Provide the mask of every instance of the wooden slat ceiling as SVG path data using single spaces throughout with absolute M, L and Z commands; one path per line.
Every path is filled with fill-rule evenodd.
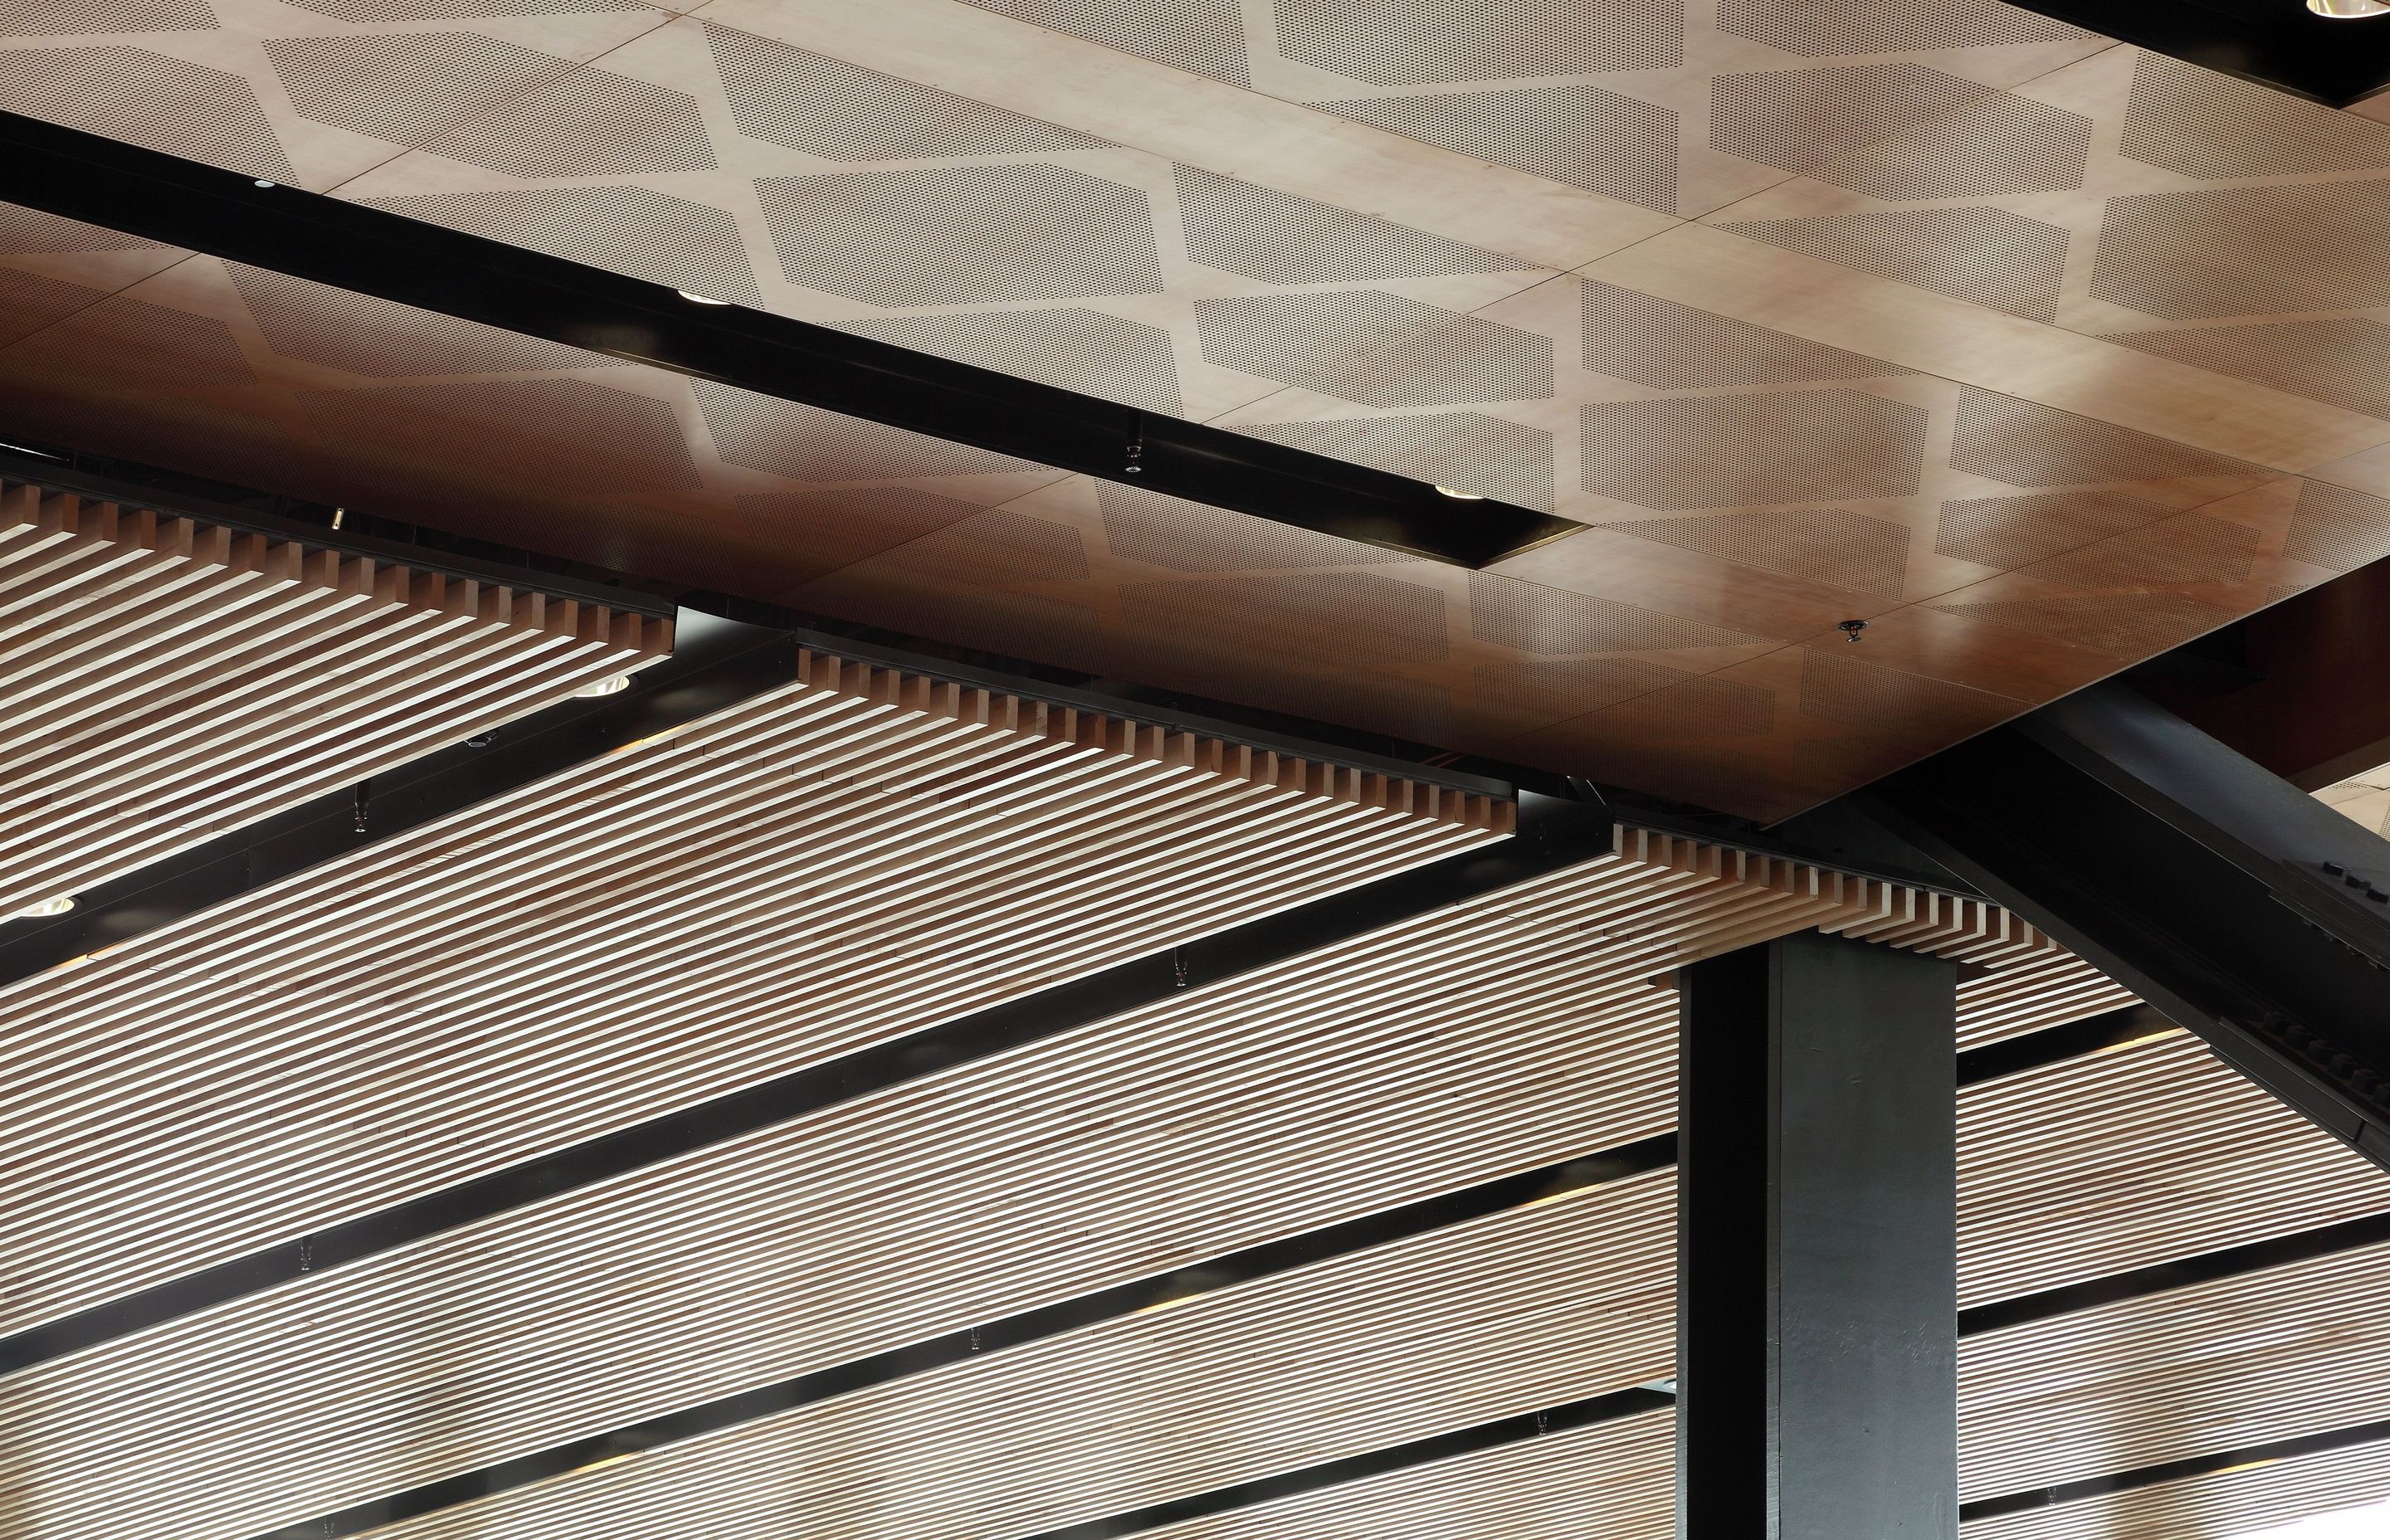
M 801 682 L 109 950 L 0 991 L 6 1038 L 5 1204 L 19 1216 L 0 1245 L 10 1285 L 0 1321 L 11 1329 L 837 1054 L 1498 837 L 1510 805 L 812 655 Z
M 0 921 L 43 901 L 70 896 L 233 828 L 506 722 L 668 651 L 670 621 L 425 571 L 0 479 Z
M 901 1380 L 392 1527 L 405 1540 L 644 1537 L 702 1509 L 708 1534 L 732 1540 L 781 1536 L 1022 1535 L 1632 1385 L 1671 1372 L 1674 1186 L 1664 1173 L 1615 1182 Z M 607 1238 L 611 1327 L 567 1299 L 483 1316 L 493 1294 L 551 1287 L 528 1253 L 492 1245 L 441 1288 L 411 1300 L 354 1274 L 331 1273 L 286 1294 L 251 1326 L 212 1317 L 22 1377 L 11 1440 L 44 1451 L 17 1533 L 79 1536 L 119 1531 L 233 1540 L 328 1508 L 337 1494 L 383 1491 L 682 1400 L 697 1372 L 751 1384 L 779 1371 L 752 1353 L 802 1341 L 819 1320 L 829 1276 L 849 1290 L 865 1269 L 812 1269 L 809 1287 L 708 1292 L 735 1259 L 716 1249 L 677 1282 L 648 1271 L 636 1214 L 608 1230 L 583 1214 L 577 1235 Z M 2358 1253 L 2078 1314 L 1970 1341 L 1963 1385 L 1962 1471 L 1971 1492 L 1995 1492 L 2381 1417 L 2377 1342 L 2360 1302 L 2382 1282 L 2374 1253 Z M 2014 1222 L 1981 1212 L 1984 1187 L 2032 1183 L 2046 1194 L 2030 1227 L 2073 1248 L 2034 1282 L 2084 1277 L 2237 1234 L 2252 1211 L 2287 1230 L 2299 1217 L 2229 1182 L 2173 1196 L 2176 1226 L 2162 1246 L 2115 1245 L 2061 1150 L 1982 1148 L 1971 1132 L 1962 1152 L 1961 1273 L 1971 1297 L 1998 1280 L 1981 1265 L 1988 1235 Z M 1510 1503 L 1635 1507 L 1664 1531 L 1667 1491 L 1637 1462 L 1614 1481 L 1608 1452 L 1580 1474 L 1509 1469 Z M 2288 1136 L 2282 1159 L 2338 1186 L 2348 1212 L 2383 1204 L 2384 1178 L 2279 1109 L 2267 1110 Z M 869 1234 L 933 1237 L 881 1264 L 896 1273 L 969 1233 L 956 1221 L 915 1228 L 886 1201 L 864 1203 Z M 2045 1127 L 2088 1127 L 2103 1114 L 2096 1095 L 2049 1105 Z M 2161 1140 L 2208 1134 L 2196 1090 Z M 2101 1056 L 2110 1075 L 2172 1046 Z M 1182 1163 L 1173 1187 L 1200 1191 L 1207 1171 Z M 1168 1199 L 1152 1185 L 1121 1182 L 1106 1191 Z M 2222 1070 L 2194 1063 L 2186 1070 L 2247 1093 Z M 1000 1199 L 981 1198 L 977 1224 L 999 1223 Z
M 1993 966 L 1965 986 L 1962 1030 L 1976 1041 L 2033 1029 L 2107 1004 L 2048 942 L 1967 907 L 1917 921 L 1919 894 L 1671 838 L 1624 831 L 1624 853 L 1307 957 L 19 1373 L 0 1443 L 27 1450 L 27 1499 L 0 1534 L 242 1536 L 673 1408 L 1664 1130 L 1673 1120 L 1673 999 L 1657 977 L 1689 958 L 1805 926 L 1899 937 Z M 636 1535 L 702 1501 L 711 1534 L 777 1534 L 800 1511 L 809 1534 L 955 1534 L 977 1511 L 1011 1535 L 1665 1375 L 1672 1191 L 1664 1173 L 1501 1214 L 852 1396 L 404 1528 L 485 1534 Z M 1967 1092 L 1963 1284 L 1972 1303 L 2378 1208 L 2383 1184 L 2360 1163 L 2170 1034 Z M 389 1092 L 324 1180 L 235 1152 L 267 1225 L 351 1212 L 489 1164 L 495 1117 L 545 1143 L 604 1123 L 612 1084 L 653 1106 L 866 1037 L 788 1038 L 785 1014 L 769 1059 L 687 1033 L 664 1072 L 594 1058 L 570 1079 L 534 1079 L 520 1047 L 482 1036 L 443 1040 L 490 1060 Z M 68 1212 L 18 1270 L 34 1282 L 29 1320 L 72 1305 L 44 1276 L 142 1278 L 162 1222 L 127 1197 Z M 302 895 L 275 929 L 309 935 L 378 911 L 381 889 L 352 871 Z M 60 978 L 96 1023 L 137 1016 L 144 1002 L 87 993 L 114 958 Z M 305 1136 L 299 1113 L 271 1100 L 248 1116 L 283 1140 Z M 2167 1157 L 2098 1134 L 2140 1115 Z M 399 1162 L 432 1143 L 468 1151 L 430 1173 Z M 172 1149 L 174 1123 L 150 1120 L 141 1144 Z M 901 957 L 834 959 L 871 979 Z M 714 757 L 699 751 L 655 771 L 685 776 Z M 32 1152 L 36 1182 L 64 1153 Z M 567 1125 L 554 1100 L 590 1098 Z M 547 795 L 585 809 L 586 787 Z
M 2390 550 L 2390 297 L 2358 259 L 2390 213 L 2390 130 L 1981 0 L 1775 6 L 1345 0 L 1241 7 L 1203 0 L 1126 13 L 1068 0 L 711 1 L 683 12 L 620 0 L 122 0 L 90 19 L 31 12 L 0 53 L 0 105 L 709 293 L 1560 511 L 1598 527 L 1476 575 L 898 434 L 26 213 L 0 219 L 0 400 L 25 431 L 395 514 L 1102 674 L 1116 674 L 1780 816 Z M 1857 648 L 1831 629 L 1845 617 L 1873 622 Z

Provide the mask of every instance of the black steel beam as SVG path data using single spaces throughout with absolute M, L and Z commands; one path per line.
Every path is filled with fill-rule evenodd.
M 1956 1103 L 1953 1055 L 1958 973 L 1955 962 L 1810 930 L 1698 962 L 1681 971 L 1677 1372 L 1678 1533 L 1689 1540 L 1847 1540 L 1851 1536 L 1948 1534 L 1957 1510 Z
M 1960 1510 L 1962 1522 L 1997 1518 L 2175 1482 L 2390 1440 L 2390 1421 L 2379 1421 L 2137 1468 L 2116 1473 L 1969 1502 Z
M 1078 472 L 1470 568 L 1480 568 L 1581 529 L 1576 522 L 1491 498 L 1457 501 L 1423 481 L 736 305 L 691 303 L 675 289 L 351 202 L 290 188 L 16 114 L 0 113 L 0 199 L 290 276 Z
M 1581 1189 L 1666 1168 L 1677 1156 L 1674 1133 L 1659 1135 L 1228 1254 L 706 1403 L 392 1495 L 277 1530 L 258 1540 L 334 1540 L 823 1400 L 1280 1272 L 1356 1253 Z M 1606 1394 L 1070 1527 L 1069 1534 L 1122 1534 L 1672 1404 L 1667 1392 L 1641 1389 Z M 1960 1335 L 1995 1329 L 2390 1239 L 2390 1213 L 2072 1285 L 1959 1313 Z M 2052 1064 L 2146 1034 L 2146 1014 L 2137 1007 L 2013 1040 L 2035 1046 L 2032 1053 L 2007 1052 L 2008 1043 L 1958 1056 L 1961 1086 Z M 21 1337 L 0 1343 L 0 1365 L 24 1367 L 5 1354 Z
M 1990 897 L 2049 932 L 2176 1021 L 2200 1033 L 2222 1059 L 2381 1165 L 2390 1161 L 2390 844 L 2129 690 L 2108 685 L 2070 698 L 1881 781 L 1853 799 Z

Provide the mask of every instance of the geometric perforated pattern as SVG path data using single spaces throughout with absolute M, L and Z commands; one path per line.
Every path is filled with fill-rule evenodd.
M 2107 203 L 2090 288 L 2096 298 L 2152 315 L 2185 319 L 2357 308 L 2390 303 L 2390 265 L 2349 257 L 2390 245 L 2390 182 L 2370 180 L 2306 186 L 2250 186 L 2114 198 Z
M 1044 154 L 1102 147 L 1101 140 L 739 31 L 709 24 L 704 28 L 738 127 L 749 136 L 839 161 L 916 160 L 1000 154 Z
M 2187 513 L 2081 547 L 2023 569 L 2026 576 L 2075 587 L 2102 588 L 2235 582 L 2247 579 L 2254 562 L 2260 533 L 2250 526 Z
M 0 36 L 18 37 L 212 29 L 219 23 L 204 0 L 0 0 Z
M 968 0 L 979 7 L 1240 86 L 1250 85 L 1250 68 L 1244 24 L 1237 0 Z
M 370 34 L 267 39 L 263 45 L 300 111 L 316 121 L 520 177 L 589 176 L 710 169 L 715 162 L 694 99 L 687 95 L 469 32 Z
M 1684 60 L 1684 0 L 1607 0 L 1597 6 L 1568 0 L 1272 0 L 1279 51 L 1284 57 L 1349 77 L 1383 85 L 1449 84 L 1676 67 Z
M 1177 417 L 1183 409 L 1169 334 L 1162 330 L 1083 306 L 1049 311 L 1019 311 L 900 318 L 848 323 L 843 329 L 899 346 L 1093 395 L 1155 413 Z
M 1587 84 L 1574 83 L 1462 94 L 1310 103 L 1306 105 L 1409 137 L 1666 212 L 1677 212 L 1677 122 L 1676 113 Z
M 0 203 L 0 254 L 54 253 L 151 249 L 160 244 L 138 237 L 10 203 Z
M 289 182 L 293 173 L 251 85 L 240 77 L 135 47 L 68 47 L 0 51 L 0 108 L 262 178 Z
M 1712 148 L 1800 174 L 1840 160 L 1884 137 L 1904 132 L 1992 94 L 1988 87 L 1909 63 L 1880 66 L 1725 74 L 1711 78 Z
M 17 270 L 0 269 L 0 346 L 9 343 L 54 324 L 109 297 L 106 292 Z
M 1583 282 L 1585 366 L 1589 370 L 1661 391 L 1885 378 L 1913 371 L 1706 311 L 1693 309 L 1588 279 Z
M 1194 307 L 1200 347 L 1210 362 L 1371 406 L 1386 407 L 1543 399 L 1554 391 L 1549 340 L 1375 290 L 1347 290 L 1200 301 Z
M 807 482 L 861 481 L 927 477 L 1014 473 L 1046 468 L 988 451 L 704 380 L 692 385 L 718 456 L 726 462 Z
M 1720 0 L 1716 25 L 1721 31 L 1809 58 L 2094 39 L 2095 35 L 2057 20 L 1992 0 L 1923 0 L 1920 4 L 1891 6 L 1870 0 Z
M 2282 554 L 2290 558 L 2338 571 L 2349 571 L 2390 556 L 2390 502 L 2344 488 L 2308 481 L 2302 485 Z
M 1819 181 L 1887 199 L 1911 199 L 1989 197 L 2073 189 L 2083 186 L 2094 125 L 2088 118 L 2051 109 L 2009 93 L 1995 93 L 1937 115 L 1914 129 L 1874 143 L 1842 159 L 1808 168 L 1807 174 Z
M 1617 658 L 1481 664 L 1472 670 L 1473 696 L 1481 708 L 1549 719 L 1570 717 L 1696 677 L 1644 660 Z
M 1981 730 L 2019 712 L 2025 703 L 1994 694 L 1873 664 L 1814 647 L 1802 651 L 1801 714 L 1866 729 L 1942 738 Z
M 1184 571 L 1255 571 L 1396 562 L 1411 559 L 1404 554 L 1143 489 L 1107 481 L 1099 484 L 1098 498 L 1109 550 L 1113 556 Z
M 1124 620 L 1131 629 L 1172 637 L 1189 635 L 1234 635 L 1241 648 L 1323 664 L 1351 653 L 1399 661 L 1440 661 L 1446 653 L 1443 595 L 1433 588 L 1363 571 L 1123 584 L 1119 590 Z
M 112 371 L 138 387 L 182 393 L 215 389 L 234 389 L 253 384 L 255 377 L 228 327 L 214 317 L 156 305 L 118 294 L 79 310 L 18 346 L 17 356 L 28 360 L 68 359 L 78 354 L 106 357 Z
M 1934 610 L 2015 631 L 2030 633 L 2123 658 L 2139 659 L 2169 649 L 2235 620 L 2237 612 L 2174 594 L 2096 595 L 2025 600 L 1934 603 Z
M 1766 642 L 1767 638 L 1578 593 L 1474 571 L 1469 576 L 1471 635 L 1479 640 L 1542 655 L 1656 650 L 1710 647 L 1746 646 Z
M 2390 127 L 2160 54 L 2142 51 L 2135 55 L 2130 100 L 2119 148 L 2122 155 L 2203 180 L 2390 168 Z
M 1747 566 L 1884 597 L 1898 598 L 1903 594 L 1909 533 L 1908 527 L 1847 510 L 1788 509 L 1766 512 L 1620 523 L 1608 528 Z
M 1918 492 L 1929 418 L 1923 408 L 1852 390 L 1819 391 L 1598 403 L 1584 407 L 1585 489 L 1644 507 L 1665 511 L 1754 505 L 1903 497 Z
M 2041 487 L 2199 477 L 2264 477 L 2270 473 L 2248 463 L 2009 396 L 1966 387 L 1960 398 L 1951 463 L 1959 470 L 2017 486 Z
M 953 520 L 869 559 L 866 566 L 881 570 L 900 569 L 913 577 L 970 589 L 989 584 L 1065 582 L 1085 577 L 1088 571 L 1083 539 L 1075 528 L 999 508 L 975 510 L 970 517 Z
M 1776 692 L 1764 687 L 1701 675 L 1631 699 L 1601 711 L 1599 720 L 1605 731 L 1632 738 L 1664 741 L 1759 737 L 1768 734 L 1774 726 Z
M 1375 282 L 1423 276 L 1520 271 L 1533 264 L 1391 223 L 1182 166 L 1174 167 L 1189 254 L 1195 261 L 1228 272 L 1279 285 Z
M 1365 417 L 1355 419 L 1235 425 L 1234 431 L 1542 511 L 1550 511 L 1554 498 L 1553 437 L 1542 430 L 1478 412 Z
M 600 494 L 693 487 L 699 482 L 669 405 L 646 396 L 568 377 L 509 380 L 483 380 L 301 392 L 300 398 L 319 431 L 429 468 L 454 466 L 516 477 L 530 476 L 567 490 Z
M 1727 224 L 1720 227 L 1738 235 L 1985 306 L 2048 322 L 2055 312 L 2069 238 L 2064 228 L 1995 208 L 1967 207 L 1929 211 L 1896 211 L 1857 215 Z
M 2372 320 L 2351 317 L 2306 322 L 2275 322 L 2236 326 L 2108 334 L 2103 340 L 2368 415 L 2390 418 L 2390 327 Z
M 2019 570 L 2079 546 L 2168 518 L 2170 508 L 2115 492 L 2093 491 L 1956 500 L 1942 504 L 1934 548 L 1940 554 L 2006 571 Z
M 648 8 L 645 0 L 287 0 L 290 4 L 320 14 L 357 22 L 394 22 L 576 13 L 624 12 Z
M 367 377 L 488 374 L 622 366 L 621 360 L 242 264 L 227 264 L 245 305 L 276 353 Z
M 907 487 L 888 486 L 822 489 L 741 494 L 734 501 L 742 525 L 751 536 L 799 568 L 802 582 L 832 571 L 970 518 L 983 511 L 980 506 Z
M 983 164 L 765 178 L 756 184 L 788 281 L 864 302 L 893 308 L 1161 292 L 1163 282 L 1149 199 L 1135 188 L 1051 164 Z
M 366 199 L 375 207 L 717 299 L 757 304 L 763 302 L 731 214 L 634 186 L 601 186 Z

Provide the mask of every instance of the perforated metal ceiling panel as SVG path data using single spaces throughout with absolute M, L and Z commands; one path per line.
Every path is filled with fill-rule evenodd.
M 1238 632 L 1245 603 L 1185 610 L 1186 631 L 1140 621 L 1144 585 L 1208 576 L 1289 606 L 1274 635 L 1390 637 L 1337 585 L 1260 582 L 1319 570 L 1327 552 L 1228 513 L 1164 534 L 1092 486 L 992 456 L 237 274 L 21 215 L 1 258 L 23 430 L 351 502 L 960 642 L 1697 795 L 1741 812 L 1783 814 L 1937 747 L 1931 710 L 1907 724 L 1804 709 L 1805 650 L 1864 617 L 1870 664 L 2023 708 L 2319 580 L 2371 551 L 2390 420 L 2364 276 L 2276 246 L 2319 237 L 2364 250 L 2390 132 L 1982 0 L 1915 7 L 1614 5 L 1574 11 L 1515 0 L 1292 0 L 1263 8 L 896 0 L 802 10 L 769 0 L 716 0 L 704 14 L 519 0 L 354 0 L 298 13 L 266 0 L 232 0 L 131 36 L 32 11 L 0 57 L 0 89 L 27 110 L 725 298 L 1600 525 L 1504 570 L 1536 594 L 1632 605 L 1739 641 L 1618 653 L 1519 653 L 1476 619 L 1484 585 L 1371 558 L 1343 564 L 1432 594 L 1446 645 L 1265 655 Z M 959 504 L 1076 533 L 1085 570 L 907 556 L 882 534 L 971 545 Z M 104 352 L 120 379 L 107 391 L 55 388 Z M 834 486 L 858 487 L 855 538 L 839 533 Z M 2201 266 L 2217 242 L 2265 261 Z

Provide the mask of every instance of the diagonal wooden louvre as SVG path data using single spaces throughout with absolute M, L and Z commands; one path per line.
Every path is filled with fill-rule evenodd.
M 2390 1440 L 2285 1460 L 2255 1460 L 2244 1466 L 2027 1512 L 1982 1520 L 1966 1526 L 1967 1540 L 2205 1540 L 2209 1537 L 2262 1537 L 2302 1519 L 2362 1508 L 2379 1508 L 2390 1485 Z M 2340 1534 L 2364 1535 L 2367 1530 L 2353 1528 Z
M 72 1535 L 128 1521 L 231 1539 L 492 1459 L 1028 1306 L 1664 1129 L 1673 1120 L 1673 997 L 1651 980 L 1686 957 L 1806 924 L 1906 931 L 1916 895 L 1677 840 L 1623 832 L 1624 853 L 977 1067 L 909 1086 L 16 1377 L 7 1441 L 44 1449 L 39 1533 Z M 2154 1257 L 2131 1193 L 2112 1242 L 2106 1207 L 2044 1191 L 2040 1202 L 1996 1204 L 1970 1233 L 2007 1288 L 2063 1281 Z M 2077 1013 L 2082 974 L 2030 948 L 1967 990 L 1967 1017 L 1993 1012 L 2010 1031 Z M 1993 954 L 2047 943 L 1999 936 L 1997 917 L 1965 915 L 1934 944 Z M 2011 971 L 2040 981 L 2053 1014 L 2031 1022 Z M 2060 1216 L 2074 1218 L 2074 1255 L 2045 1239 Z M 2358 1178 L 2341 1201 L 2352 1213 L 2375 1198 Z M 2011 1097 L 2025 1075 L 1972 1093 Z M 2188 1072 L 2238 1087 L 2196 1059 Z M 2122 1073 L 2133 1054 L 2090 1061 Z
M 431 571 L 0 478 L 0 921 L 35 903 L 77 892 L 213 836 L 514 718 L 669 650 L 672 622 L 652 616 Z
M 623 1540 L 662 1533 L 701 1502 L 710 1535 L 740 1540 L 780 1534 L 798 1513 L 810 1535 L 1021 1535 L 1634 1383 L 1669 1372 L 1674 1186 L 1664 1173 L 1616 1182 L 891 1384 L 392 1528 L 407 1540 L 511 1540 L 560 1534 Z M 598 1341 L 512 1376 L 470 1374 L 475 1330 L 531 1329 L 519 1322 L 418 1321 L 411 1349 L 432 1369 L 408 1381 L 375 1378 L 370 1364 L 331 1351 L 343 1309 L 367 1311 L 386 1336 L 410 1318 L 405 1299 L 342 1300 L 351 1279 L 329 1277 L 234 1342 L 200 1341 L 238 1328 L 220 1318 L 22 1377 L 11 1386 L 23 1415 L 8 1442 L 47 1445 L 45 1477 L 29 1490 L 21 1533 L 76 1535 L 132 1525 L 168 1535 L 235 1537 L 258 1533 L 291 1486 L 401 1485 L 411 1472 L 521 1412 L 526 1399 L 572 1395 L 573 1380 L 644 1380 L 661 1368 L 639 1355 L 677 1313 L 700 1317 L 678 1353 L 728 1354 L 733 1335 L 802 1333 L 829 1277 L 847 1285 L 874 1264 L 856 1258 L 743 1308 L 690 1309 L 704 1295 L 683 1284 Z M 2013 1149 L 1966 1156 L 1962 1264 L 1971 1295 L 1985 1285 L 1974 1259 L 2021 1222 L 2047 1231 L 2071 1219 L 2077 1249 L 2056 1277 L 2080 1277 L 2118 1260 L 2066 1167 Z M 2177 1251 L 2239 1224 L 2249 1192 L 2228 1189 L 2178 1199 Z M 2150 1385 L 2133 1384 L 2099 1404 L 2112 1429 L 2141 1425 L 2136 1448 L 2165 1447 L 2169 1409 Z M 386 1437 L 352 1443 L 346 1427 L 293 1418 L 305 1400 L 328 1395 L 375 1407 Z M 2347 1199 L 2381 1206 L 2382 1178 L 2277 1110 L 2318 1162 L 2350 1173 Z M 2039 1215 L 1981 1215 L 1975 1197 L 2036 1177 L 2049 1194 Z M 636 1224 L 596 1235 L 612 1289 L 637 1288 L 638 1253 L 615 1250 Z M 490 1250 L 480 1257 L 489 1287 L 529 1259 Z M 247 1354 L 261 1354 L 231 1405 L 220 1390 Z M 2094 1059 L 2106 1067 L 2172 1051 L 2169 1042 Z M 2201 1134 L 2189 1119 L 2159 1131 L 2158 1145 Z M 1595 1470 L 1586 1476 L 1622 1504 L 1638 1499 Z M 2102 1314 L 2167 1313 L 2164 1296 Z M 2097 1113 L 2089 1098 L 2049 1110 L 2061 1119 Z M 2064 1318 L 2007 1335 L 2078 1330 Z M 104 1356 L 118 1366 L 94 1380 L 87 1369 Z M 1664 1483 L 1651 1521 L 1666 1527 Z M 2183 1379 L 2216 1371 L 2192 1361 Z
M 2390 1248 L 2375 1247 L 2136 1299 L 1967 1340 L 1961 1350 L 1962 1497 L 2000 1496 L 2195 1456 L 2221 1453 L 2390 1418 L 2390 1329 L 2378 1306 L 2390 1275 Z
M 6 1204 L 18 1215 L 5 1246 L 10 1326 L 22 1325 L 754 1080 L 1499 836 L 1510 805 L 813 655 L 790 687 L 613 755 L 6 991 Z

